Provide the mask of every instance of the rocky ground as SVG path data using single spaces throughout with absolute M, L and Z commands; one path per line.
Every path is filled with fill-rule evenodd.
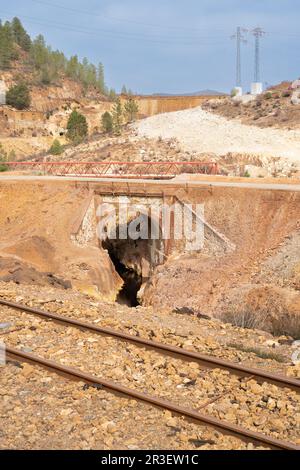
M 220 156 L 229 153 L 250 154 L 265 158 L 280 157 L 299 166 L 300 130 L 263 129 L 242 124 L 238 121 L 224 118 L 198 107 L 193 109 L 154 116 L 138 122 L 135 127 L 140 137 L 171 139 L 176 137 L 184 150 L 202 152 L 212 152 Z
M 44 321 L 39 318 L 4 307 L 0 307 L 0 338 L 7 344 L 95 374 L 150 394 L 159 396 L 245 427 L 299 444 L 299 396 L 294 392 L 264 383 L 260 385 L 253 381 L 241 380 L 221 370 L 203 370 L 196 362 L 189 363 L 113 339 Z M 1 369 L 2 410 L 1 415 L 1 448 L 91 448 L 102 449 L 123 448 L 222 449 L 253 448 L 252 444 L 246 444 L 236 439 L 160 410 L 86 386 L 82 383 L 74 383 L 31 365 L 9 364 Z M 98 302 L 80 294 L 53 288 L 20 287 L 12 283 L 1 283 L 1 296 L 89 322 L 205 353 L 237 362 L 294 376 L 300 376 L 299 365 L 293 365 L 291 358 L 294 350 L 291 340 L 283 337 L 274 339 L 269 333 L 242 329 L 192 315 L 169 311 L 162 311 L 139 307 L 132 309 L 111 303 Z M 219 399 L 212 404 L 206 403 L 220 394 Z
M 299 104 L 293 97 L 296 93 L 290 89 L 293 82 L 282 82 L 281 84 L 271 87 L 262 94 L 253 99 L 250 95 L 243 96 L 243 100 L 236 98 L 233 100 L 229 97 L 222 100 L 216 99 L 207 101 L 202 107 L 207 110 L 229 119 L 238 119 L 244 124 L 265 128 L 269 127 L 288 130 L 300 128 L 300 108 Z
M 142 136 L 133 128 L 124 127 L 121 136 L 97 134 L 90 138 L 88 142 L 83 143 L 75 147 L 67 146 L 61 155 L 56 156 L 43 153 L 30 159 L 50 161 L 83 161 L 96 162 L 100 161 L 135 162 L 163 162 L 168 161 L 179 162 L 193 161 L 218 162 L 220 171 L 223 175 L 238 176 L 249 176 L 258 178 L 275 177 L 298 177 L 296 164 L 279 157 L 269 157 L 258 154 L 252 153 L 250 148 L 248 152 L 230 151 L 224 150 L 221 155 L 214 151 L 205 150 L 200 146 L 192 150 L 185 147 L 181 139 L 175 136 L 168 138 Z

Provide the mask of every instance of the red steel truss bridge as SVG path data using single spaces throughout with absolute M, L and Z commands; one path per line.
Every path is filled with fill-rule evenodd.
M 24 162 L 9 162 L 5 163 L 9 170 L 14 171 L 24 171 L 32 174 L 56 176 L 84 177 L 113 178 L 138 178 L 161 179 L 169 179 L 181 174 L 187 173 L 192 174 L 202 174 L 215 175 L 219 174 L 219 169 L 217 163 L 209 162 L 78 162 L 74 161 L 48 162 L 39 162 L 28 161 Z

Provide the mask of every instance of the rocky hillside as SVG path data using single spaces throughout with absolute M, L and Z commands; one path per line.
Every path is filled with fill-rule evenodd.
M 293 99 L 294 92 L 291 88 L 292 82 L 283 82 L 280 84 L 272 87 L 262 94 L 251 100 L 250 95 L 246 95 L 245 100 L 234 99 L 233 101 L 230 97 L 220 100 L 213 100 L 209 101 L 205 104 L 204 108 L 226 118 L 232 119 L 239 118 L 243 124 L 254 125 L 262 128 L 273 127 L 288 129 L 300 129 L 300 107 L 296 100 Z
M 0 26 L 0 80 L 2 92 L 7 93 L 10 88 L 19 83 L 24 83 L 28 86 L 30 94 L 30 106 L 20 110 L 4 104 L 0 105 L 0 128 L 1 144 L 8 153 L 13 150 L 18 159 L 47 150 L 55 137 L 61 137 L 64 144 L 63 136 L 68 117 L 73 109 L 80 109 L 87 118 L 90 133 L 97 131 L 100 126 L 100 120 L 103 113 L 111 108 L 111 103 L 114 96 L 114 91 L 107 88 L 105 84 L 103 64 L 96 66 L 84 58 L 81 63 L 76 55 L 68 59 L 61 51 L 54 51 L 46 44 L 44 39 L 41 35 L 34 39 L 29 37 L 19 20 L 15 18 L 11 23 L 7 22 Z

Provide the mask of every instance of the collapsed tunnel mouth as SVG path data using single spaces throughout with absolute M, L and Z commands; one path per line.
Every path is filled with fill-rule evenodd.
M 123 285 L 118 294 L 116 298 L 117 303 L 131 307 L 136 307 L 140 305 L 138 298 L 138 293 L 142 285 L 143 280 L 142 275 L 138 273 L 134 268 L 128 267 L 120 260 L 118 250 L 118 244 L 114 244 L 108 239 L 102 242 L 102 247 L 107 250 L 111 260 L 114 266 L 116 271 L 123 280 Z

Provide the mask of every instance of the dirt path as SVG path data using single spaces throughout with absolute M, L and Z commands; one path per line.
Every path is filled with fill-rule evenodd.
M 269 129 L 262 129 L 257 127 L 244 125 L 237 121 L 230 120 L 203 110 L 200 106 L 196 108 L 177 112 L 163 114 L 151 117 L 138 122 L 135 126 L 139 137 L 158 138 L 177 138 L 184 149 L 188 151 L 207 152 L 212 152 L 218 155 L 223 155 L 229 152 L 243 153 L 259 155 L 263 157 L 281 157 L 286 158 L 295 163 L 300 167 L 300 131 L 291 130 Z

